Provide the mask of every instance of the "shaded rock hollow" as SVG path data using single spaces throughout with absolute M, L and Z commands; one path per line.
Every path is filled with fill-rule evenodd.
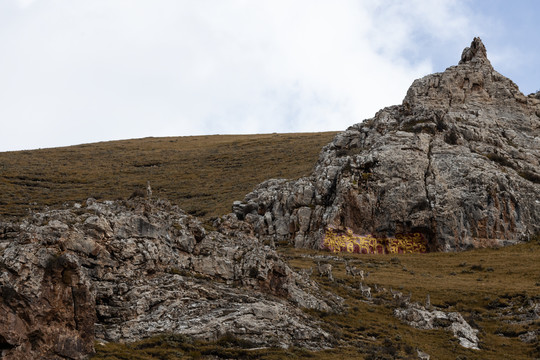
M 485 46 L 478 37 L 464 51 L 458 65 L 414 81 L 401 104 L 382 109 L 372 118 L 352 126 L 323 148 L 311 176 L 294 181 L 275 179 L 262 183 L 242 201 L 233 203 L 233 211 L 240 218 L 252 224 L 259 238 L 274 242 L 287 241 L 298 247 L 320 248 L 327 228 L 350 229 L 357 234 L 369 234 L 380 238 L 393 237 L 398 234 L 421 233 L 430 251 L 450 251 L 476 247 L 504 245 L 528 240 L 540 232 L 540 100 L 534 95 L 524 96 L 513 82 L 495 71 L 488 59 Z

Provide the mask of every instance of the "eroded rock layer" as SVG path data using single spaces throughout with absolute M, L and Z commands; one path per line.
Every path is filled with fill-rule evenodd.
M 538 94 L 524 96 L 513 82 L 495 71 L 486 56 L 486 49 L 479 38 L 475 38 L 470 47 L 464 50 L 459 65 L 414 81 L 401 105 L 383 108 L 373 118 L 352 126 L 324 147 L 312 175 L 295 181 L 271 180 L 262 183 L 242 201 L 233 203 L 234 214 L 254 225 L 256 235 L 271 242 L 289 241 L 300 247 L 320 248 L 325 240 L 325 233 L 331 229 L 377 238 L 382 243 L 385 239 L 421 235 L 429 250 L 449 251 L 475 247 L 504 245 L 527 240 L 540 232 L 540 100 Z
M 19 224 L 0 224 L 0 351 L 5 359 L 23 359 L 52 358 L 81 359 L 92 353 L 94 341 L 132 341 L 162 333 L 180 333 L 201 339 L 214 340 L 226 334 L 244 339 L 257 346 L 265 346 L 323 348 L 331 344 L 332 336 L 321 329 L 300 309 L 309 308 L 327 311 L 339 306 L 339 297 L 322 293 L 314 282 L 293 272 L 274 250 L 262 245 L 252 234 L 251 226 L 230 216 L 220 219 L 216 224 L 218 231 L 206 231 L 196 219 L 162 201 L 97 202 L 89 199 L 86 205 L 34 214 Z

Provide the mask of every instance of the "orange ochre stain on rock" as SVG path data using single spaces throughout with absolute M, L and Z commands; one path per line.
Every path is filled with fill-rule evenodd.
M 325 232 L 325 236 L 322 244 L 322 248 L 333 252 L 342 252 L 372 254 L 417 253 L 423 253 L 427 252 L 427 243 L 423 235 L 420 233 L 396 234 L 395 238 L 379 238 L 370 234 L 366 235 L 361 235 L 355 234 L 349 227 L 344 231 L 332 227 L 328 227 Z

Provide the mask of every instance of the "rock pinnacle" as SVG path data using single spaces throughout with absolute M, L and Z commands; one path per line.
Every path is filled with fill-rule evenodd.
M 466 47 L 463 51 L 461 56 L 461 60 L 459 62 L 460 65 L 469 62 L 489 63 L 487 55 L 486 49 L 482 41 L 479 37 L 475 37 L 471 43 L 470 47 Z

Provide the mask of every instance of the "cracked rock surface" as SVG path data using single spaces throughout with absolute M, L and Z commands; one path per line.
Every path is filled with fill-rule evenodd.
M 452 332 L 459 341 L 460 345 L 466 348 L 478 350 L 479 348 L 478 330 L 472 327 L 466 322 L 461 314 L 457 312 L 451 312 L 447 313 L 439 310 L 433 309 L 429 310 L 422 306 L 416 303 L 409 303 L 406 307 L 394 309 L 394 315 L 409 325 L 416 328 L 428 330 L 440 328 L 445 329 Z
M 218 231 L 206 231 L 197 220 L 165 202 L 140 200 L 99 202 L 89 199 L 85 206 L 37 213 L 16 224 L 0 224 L 0 351 L 4 359 L 26 359 L 49 358 L 80 359 L 93 352 L 93 341 L 132 341 L 162 333 L 181 333 L 201 339 L 214 340 L 228 334 L 247 340 L 256 346 L 300 346 L 315 349 L 327 347 L 332 343 L 332 336 L 319 328 L 318 323 L 307 316 L 301 308 L 308 308 L 329 311 L 340 308 L 340 297 L 322 292 L 315 283 L 291 270 L 275 251 L 262 245 L 251 233 L 251 226 L 229 215 L 217 221 Z
M 289 241 L 299 247 L 320 248 L 326 226 L 351 229 L 358 234 L 371 234 L 382 237 L 391 237 L 401 233 L 422 233 L 431 251 L 452 251 L 475 247 L 507 245 L 527 240 L 540 232 L 540 101 L 537 93 L 525 97 L 513 82 L 495 71 L 488 60 L 486 49 L 479 38 L 475 38 L 470 46 L 464 50 L 459 65 L 414 81 L 401 105 L 384 108 L 372 118 L 352 126 L 324 147 L 312 175 L 295 181 L 272 179 L 261 184 L 243 200 L 233 203 L 233 213 L 252 224 L 256 235 L 271 242 Z

